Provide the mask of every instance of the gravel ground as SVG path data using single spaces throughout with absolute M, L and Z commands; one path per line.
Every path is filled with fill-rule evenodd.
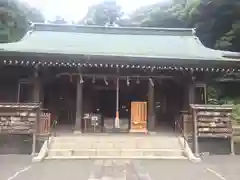
M 0 156 L 0 180 L 68 180 L 72 180 L 76 179 L 87 180 L 90 175 L 91 169 L 92 161 L 88 160 L 84 161 L 72 160 L 66 160 L 62 161 L 60 160 L 46 161 L 39 163 L 32 163 L 31 156 L 19 155 L 11 155 L 5 156 Z
M 141 161 L 142 166 L 147 170 L 153 180 L 163 179 L 166 180 L 204 180 L 240 180 L 240 156 L 234 156 L 224 155 L 214 156 L 204 156 L 201 163 L 192 163 L 188 161 L 173 160 L 169 160 L 159 161 L 158 160 L 152 161 Z
M 213 155 L 215 156 L 207 156 L 203 157 L 203 162 L 205 166 L 217 172 L 223 176 L 226 180 L 239 180 L 240 178 L 240 156 L 218 155 L 220 156 Z
M 11 155 L 9 156 L 0 156 L 0 180 L 7 180 L 67 180 L 65 179 L 74 180 L 148 180 L 161 180 L 159 179 L 168 180 L 239 180 L 240 174 L 240 156 L 204 156 L 202 163 L 193 163 L 187 160 L 133 160 L 135 161 L 127 160 L 47 160 L 40 163 L 31 163 L 31 156 L 19 156 Z
M 202 138 L 203 139 L 199 139 L 199 152 L 202 153 L 206 153 L 214 155 L 229 155 L 231 151 L 230 150 L 230 140 L 228 139 L 218 139 Z M 235 143 L 234 148 L 235 146 L 235 153 L 239 155 L 240 155 L 240 141 L 239 143 Z M 191 147 L 192 147 L 192 143 L 190 140 L 189 145 Z
M 15 155 L 23 154 L 27 155 L 31 154 L 32 150 L 32 136 L 28 135 L 1 135 L 0 138 L 0 155 L 6 154 L 4 155 L 11 154 L 17 154 Z M 36 151 L 39 152 L 44 142 L 43 140 L 38 140 L 36 146 Z
M 8 178 L 20 170 L 26 167 L 27 167 L 32 164 L 32 157 L 28 155 L 0 155 L 0 179 L 3 180 L 8 180 Z
M 20 174 L 15 178 L 12 180 L 76 180 L 80 179 L 83 180 L 87 180 L 90 175 L 92 161 L 81 161 L 67 160 L 63 161 L 55 160 L 53 161 L 45 161 L 41 163 L 37 163 L 33 164 L 32 165 L 28 170 Z

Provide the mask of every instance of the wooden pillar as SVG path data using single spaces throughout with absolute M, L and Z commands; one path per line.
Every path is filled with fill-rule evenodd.
M 196 103 L 195 102 L 195 85 L 192 81 L 189 85 L 188 96 L 188 101 L 189 105 L 192 104 Z
M 82 124 L 83 110 L 83 82 L 82 84 L 80 76 L 78 76 L 77 81 L 76 98 L 76 113 L 75 128 L 75 132 L 77 133 L 81 133 L 82 128 Z
M 33 102 L 39 103 L 40 102 L 41 88 L 41 81 L 39 75 L 38 70 L 35 70 L 34 74 L 33 83 Z
M 33 95 L 32 99 L 34 103 L 40 103 L 41 87 L 41 81 L 39 75 L 38 69 L 35 69 L 33 81 L 33 92 L 32 97 Z M 35 155 L 36 151 L 36 134 L 41 133 L 41 120 L 40 115 L 41 105 L 36 112 L 37 116 L 36 115 L 35 129 L 36 131 L 37 132 L 33 133 L 33 138 L 32 151 L 32 155 Z
M 149 79 L 148 86 L 148 130 L 154 130 L 155 126 L 155 100 L 154 85 Z
M 197 125 L 197 119 L 196 110 L 193 110 L 193 115 L 192 113 L 193 121 L 193 149 L 195 156 L 198 156 L 199 154 L 198 139 L 198 134 L 197 130 L 198 132 Z
M 193 128 L 192 126 L 193 130 L 192 132 L 193 146 L 193 150 L 196 156 L 198 155 L 198 143 L 197 126 L 196 111 L 192 109 L 191 109 L 190 104 L 194 104 L 195 102 L 195 86 L 196 88 L 195 83 L 193 77 L 192 80 L 189 85 L 189 108 L 191 111 L 192 115 L 192 120 L 193 124 L 192 122 Z

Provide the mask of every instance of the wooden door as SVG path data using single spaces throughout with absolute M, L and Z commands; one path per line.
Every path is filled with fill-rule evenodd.
M 147 102 L 131 102 L 131 132 L 147 132 Z

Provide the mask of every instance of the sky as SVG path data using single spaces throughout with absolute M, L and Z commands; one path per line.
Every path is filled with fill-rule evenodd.
M 83 18 L 87 12 L 89 6 L 93 5 L 91 4 L 96 4 L 104 0 L 19 0 L 26 2 L 32 6 L 41 10 L 47 20 L 52 20 L 58 15 L 59 15 L 65 18 L 66 20 L 71 21 L 77 21 Z M 117 3 L 122 7 L 124 12 L 128 13 L 134 10 L 139 7 L 164 1 L 169 1 L 167 0 L 117 0 Z

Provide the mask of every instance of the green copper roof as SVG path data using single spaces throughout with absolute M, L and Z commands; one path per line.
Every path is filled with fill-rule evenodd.
M 195 35 L 194 37 L 193 29 L 168 29 L 146 28 L 123 28 L 109 27 L 87 26 L 64 25 L 34 24 L 30 31 L 25 36 L 23 39 L 17 42 L 11 43 L 0 44 L 0 50 L 4 51 L 28 53 L 28 52 L 61 54 L 90 55 L 119 56 L 162 58 L 186 59 L 209 60 L 230 60 L 223 57 L 223 52 L 204 47 Z

